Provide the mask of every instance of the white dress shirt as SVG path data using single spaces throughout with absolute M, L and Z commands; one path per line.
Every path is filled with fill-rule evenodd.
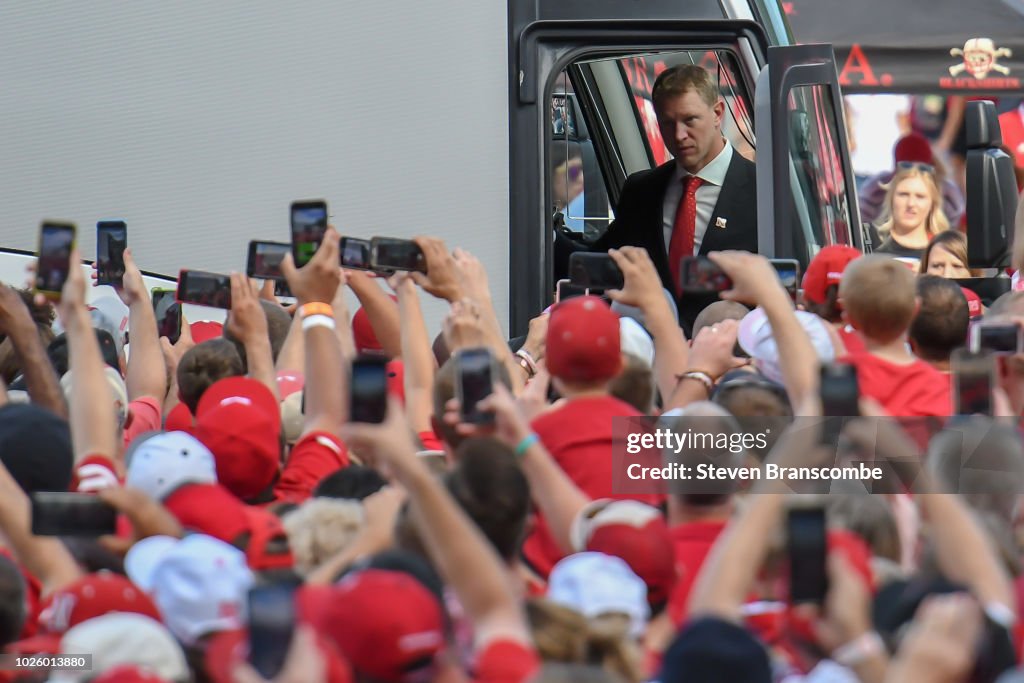
M 694 244 L 694 255 L 698 255 L 704 233 L 711 219 L 735 151 L 727 139 L 723 150 L 710 162 L 696 174 L 703 182 L 696 191 L 696 214 Z M 678 206 L 683 197 L 684 189 L 683 178 L 691 174 L 677 164 L 665 194 L 663 206 L 663 224 L 666 252 L 669 250 Z

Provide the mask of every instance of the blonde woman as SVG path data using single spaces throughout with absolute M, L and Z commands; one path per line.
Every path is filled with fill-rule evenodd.
M 889 254 L 917 268 L 932 237 L 950 227 L 942 208 L 940 192 L 937 186 L 933 167 L 923 164 L 900 164 L 888 186 L 885 204 L 885 220 L 877 229 L 882 242 L 875 252 Z

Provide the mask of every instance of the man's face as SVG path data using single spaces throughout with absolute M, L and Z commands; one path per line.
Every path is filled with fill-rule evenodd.
M 709 106 L 695 90 L 692 89 L 681 95 L 666 97 L 655 106 L 660 133 L 668 149 L 682 167 L 691 173 L 697 173 L 720 153 L 724 146 L 724 141 L 721 135 L 721 124 L 724 111 L 724 103 L 720 98 L 713 106 Z

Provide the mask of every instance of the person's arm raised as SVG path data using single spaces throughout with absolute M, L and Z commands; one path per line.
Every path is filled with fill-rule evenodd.
M 125 380 L 129 402 L 146 396 L 161 401 L 166 395 L 168 382 L 166 365 L 160 343 L 157 324 L 150 297 L 146 289 L 142 274 L 135 263 L 130 248 L 124 251 L 125 272 L 122 280 L 123 286 L 115 289 L 122 301 L 129 309 L 129 327 L 131 338 L 130 353 L 127 363 Z
M 347 283 L 359 301 L 366 314 L 372 329 L 385 354 L 391 357 L 397 357 L 401 354 L 400 335 L 400 319 L 397 305 L 377 283 L 376 279 L 360 271 L 346 271 Z
M 337 435 L 339 427 L 346 417 L 347 374 L 343 366 L 341 349 L 335 331 L 335 324 L 330 304 L 341 284 L 342 271 L 339 265 L 339 236 L 333 228 L 329 228 L 319 248 L 309 263 L 296 271 L 290 255 L 286 255 L 282 265 L 282 270 L 299 305 L 298 314 L 302 319 L 305 348 L 305 417 L 304 434 L 321 431 Z
M 435 565 L 446 582 L 453 588 L 472 623 L 477 652 L 498 638 L 528 644 L 531 639 L 524 614 L 508 582 L 501 560 L 479 530 L 460 508 L 442 484 L 416 455 L 410 435 L 404 424 L 401 407 L 394 397 L 389 397 L 388 418 L 380 425 L 349 423 L 342 428 L 343 438 L 361 453 L 365 452 L 386 466 L 408 493 L 412 518 Z
M 232 273 L 230 277 L 231 297 L 231 308 L 226 324 L 228 331 L 241 342 L 245 350 L 249 377 L 265 385 L 275 397 L 279 398 L 272 350 L 269 337 L 266 316 L 260 303 L 257 291 L 253 287 L 246 276 L 238 273 Z
M 32 402 L 64 418 L 68 417 L 68 407 L 60 387 L 57 376 L 42 344 L 37 326 L 25 302 L 18 292 L 4 284 L 0 284 L 0 333 L 8 335 L 21 363 L 29 395 Z
M 405 413 L 410 428 L 417 433 L 431 431 L 431 416 L 433 412 L 433 385 L 436 365 L 421 308 L 417 289 L 412 278 L 407 273 L 398 273 L 389 280 L 398 298 L 401 321 L 401 343 L 402 351 Z

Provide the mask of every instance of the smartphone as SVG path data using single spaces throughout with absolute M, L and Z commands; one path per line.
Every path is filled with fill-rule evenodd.
M 363 270 L 372 270 L 371 259 L 371 242 L 368 240 L 349 237 L 343 237 L 340 242 L 341 264 L 344 268 Z
M 826 567 L 827 556 L 826 519 L 824 507 L 801 507 L 790 509 L 787 515 L 787 546 L 789 565 L 790 602 L 794 604 L 806 603 L 823 604 L 828 590 L 828 577 Z
M 276 583 L 253 587 L 248 594 L 248 614 L 249 662 L 263 678 L 269 680 L 275 678 L 283 668 L 293 637 L 296 619 L 295 594 L 297 585 L 289 583 Z
M 186 303 L 227 310 L 231 309 L 231 299 L 230 280 L 229 276 L 201 271 L 183 270 L 179 274 L 177 293 L 177 300 L 182 303 Z
M 555 303 L 565 300 L 580 296 L 585 296 L 590 294 L 590 288 L 573 285 L 569 279 L 561 279 L 556 284 Z
M 293 202 L 291 206 L 291 244 L 293 259 L 296 267 L 302 267 L 310 261 L 323 240 L 328 224 L 328 211 L 326 202 L 322 200 L 306 200 Z
M 824 418 L 835 418 L 854 417 L 859 415 L 859 385 L 855 366 L 841 363 L 828 363 L 821 366 L 820 394 Z M 838 444 L 842 423 L 842 419 L 825 419 L 822 426 L 821 443 L 834 447 Z
M 64 285 L 69 275 L 71 266 L 70 257 L 75 244 L 76 227 L 72 224 L 46 221 L 41 226 L 39 236 L 38 258 L 35 277 L 35 290 L 52 300 L 59 300 Z
M 410 271 L 427 272 L 425 257 L 421 249 L 415 242 L 408 240 L 379 237 L 373 237 L 371 241 L 371 265 L 373 270 L 388 271 Z
M 182 306 L 176 299 L 176 290 L 169 289 L 153 288 L 151 292 L 152 303 L 160 337 L 167 337 L 171 344 L 176 344 L 181 334 L 182 318 Z
M 121 287 L 125 269 L 124 260 L 124 252 L 127 247 L 127 229 L 125 221 L 99 221 L 97 225 L 97 250 L 96 255 L 97 277 L 96 284 L 101 285 L 108 284 Z
M 249 242 L 246 273 L 250 277 L 280 281 L 284 281 L 284 276 L 281 270 L 281 263 L 293 246 L 286 243 L 253 240 Z
M 494 422 L 494 413 L 479 410 L 477 404 L 493 393 L 493 384 L 495 360 L 489 349 L 481 347 L 462 349 L 455 353 L 456 380 L 455 384 L 456 394 L 460 404 L 460 417 L 462 421 L 474 424 L 489 424 Z
M 954 407 L 957 415 L 993 415 L 993 389 L 996 379 L 995 352 L 984 348 L 976 352 L 965 349 L 956 349 L 951 356 L 951 360 Z
M 972 326 L 971 331 L 970 350 L 975 351 L 988 350 L 998 355 L 1015 355 L 1024 352 L 1024 339 L 1022 335 L 1023 328 L 1018 323 L 994 324 L 987 324 L 983 323 Z
M 622 272 L 611 256 L 605 253 L 575 252 L 570 255 L 569 266 L 569 276 L 572 284 L 594 290 L 621 289 L 624 285 L 624 278 Z
M 731 289 L 733 285 L 731 280 L 716 264 L 706 257 L 699 256 L 697 257 L 685 257 L 681 263 L 681 288 L 683 292 L 696 293 L 702 293 L 721 292 Z
M 358 357 L 352 362 L 349 387 L 350 391 L 350 422 L 381 424 L 385 420 L 387 411 L 387 359 L 381 356 L 362 355 Z
M 800 265 L 798 261 L 794 259 L 769 259 L 770 263 L 775 269 L 779 279 L 784 288 L 788 291 L 792 299 L 796 301 L 799 293 L 800 275 Z
M 31 532 L 36 535 L 45 536 L 75 536 L 96 537 L 115 534 L 117 511 L 112 507 L 93 494 L 64 492 L 34 492 L 31 497 Z

